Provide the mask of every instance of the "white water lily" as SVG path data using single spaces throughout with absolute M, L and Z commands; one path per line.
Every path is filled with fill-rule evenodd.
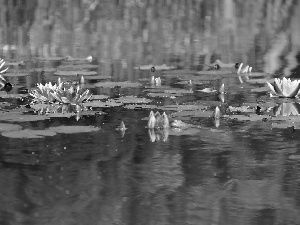
M 274 85 L 273 85 L 268 82 L 266 82 L 271 91 L 271 96 L 273 95 L 281 97 L 286 97 L 291 98 L 296 97 L 299 91 L 300 87 L 300 80 L 296 80 L 292 81 L 291 79 L 283 77 L 283 78 L 281 81 L 279 78 L 275 78 Z
M 246 67 L 242 68 L 243 67 L 243 63 L 242 62 L 239 66 L 239 67 L 237 71 L 238 75 L 239 74 L 243 73 L 241 74 L 250 73 L 251 73 L 252 69 L 253 68 L 248 65 Z
M 61 103 L 68 104 L 76 105 L 81 103 L 90 99 L 92 95 L 88 89 L 84 91 L 84 90 L 79 87 L 81 86 L 74 87 L 72 86 L 68 88 L 58 89 L 54 92 L 50 92 L 50 95 L 57 101 Z
M 51 103 L 56 101 L 60 103 L 70 104 L 75 105 L 79 104 L 85 101 L 89 100 L 92 95 L 89 90 L 85 90 L 85 91 L 79 86 L 75 87 L 71 85 L 69 88 L 62 87 L 65 85 L 64 84 L 59 78 L 58 83 L 58 84 L 51 85 L 53 84 L 51 82 L 44 84 L 46 85 L 41 84 L 37 84 L 37 89 L 32 91 L 30 94 L 35 99 L 32 101 L 39 102 L 47 102 Z
M 164 112 L 161 116 L 159 112 L 153 113 L 155 112 L 151 111 L 149 117 L 148 124 L 148 128 L 152 129 L 155 128 L 168 128 L 169 126 L 169 120 L 165 112 Z
M 55 100 L 50 93 L 53 92 L 55 92 L 62 87 L 62 83 L 58 85 L 52 85 L 52 83 L 50 82 L 44 85 L 40 83 L 37 84 L 37 89 L 32 91 L 30 94 L 33 98 L 34 96 L 34 101 L 47 102 L 52 102 Z
M 4 67 L 5 63 L 4 59 L 1 59 L 0 57 L 0 74 L 2 74 L 3 73 L 7 71 L 8 69 L 8 67 L 4 69 L 1 69 Z M 0 78 L 4 81 L 6 81 L 6 79 L 1 75 L 0 76 Z

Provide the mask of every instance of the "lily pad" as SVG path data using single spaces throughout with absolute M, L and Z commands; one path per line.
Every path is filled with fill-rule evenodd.
M 272 123 L 271 125 L 273 130 L 274 129 L 285 129 L 290 127 L 294 127 L 293 124 L 289 123 Z
M 257 88 L 251 89 L 251 92 L 267 92 L 271 90 L 267 87 L 259 87 L 261 88 Z
M 43 138 L 46 136 L 52 136 L 56 135 L 56 133 L 55 131 L 45 130 L 34 130 L 26 129 L 24 130 L 19 130 L 4 132 L 1 133 L 3 136 L 11 138 L 29 138 L 27 139 L 34 138 Z
M 213 113 L 213 111 L 208 111 L 196 110 L 194 111 L 185 111 L 175 112 L 169 115 L 170 117 L 174 118 L 174 117 L 178 118 L 187 117 L 212 117 Z
M 105 80 L 113 78 L 110 76 L 106 76 L 98 75 L 96 76 L 87 76 L 83 78 L 86 80 Z
M 96 69 L 100 66 L 96 65 L 90 64 L 77 64 L 75 65 L 62 65 L 57 68 L 58 70 L 67 71 L 82 70 L 89 70 Z
M 195 70 L 191 70 L 185 69 L 187 70 L 175 70 L 167 71 L 163 71 L 163 75 L 166 76 L 171 75 L 175 75 L 190 74 L 194 74 L 198 72 Z
M 49 117 L 42 115 L 32 115 L 28 114 L 16 113 L 8 112 L 10 113 L 6 113 L 0 114 L 0 121 L 5 121 L 20 122 L 37 121 L 49 119 Z
M 40 57 L 36 58 L 38 61 L 60 61 L 65 60 L 65 57 Z
M 41 68 L 34 68 L 30 71 L 32 72 L 36 71 L 37 72 L 44 72 L 49 73 L 54 72 L 58 69 L 47 67 L 43 67 Z
M 2 74 L 3 76 L 8 77 L 19 77 L 31 75 L 30 74 L 28 71 L 27 73 L 23 72 L 9 72 L 11 73 L 6 73 Z
M 122 97 L 114 99 L 116 103 L 121 103 L 126 104 L 130 103 L 135 104 L 140 103 L 144 103 L 144 104 L 152 102 L 152 100 L 150 99 L 145 98 L 141 98 L 134 96 L 124 96 L 126 97 Z
M 0 132 L 7 131 L 20 130 L 23 128 L 19 125 L 15 124 L 4 123 L 0 123 Z
M 102 100 L 107 99 L 110 97 L 107 95 L 91 95 L 93 96 L 89 99 L 92 100 Z
M 82 133 L 98 131 L 101 129 L 99 127 L 89 126 L 58 126 L 56 127 L 50 127 L 49 130 L 52 131 L 59 133 L 71 134 L 76 133 Z
M 163 91 L 166 93 L 175 94 L 193 94 L 193 90 L 180 89 L 174 90 L 176 89 L 170 89 L 172 90 L 167 90 Z
M 122 104 L 124 103 L 117 102 L 113 100 L 110 100 L 105 102 L 99 101 L 92 101 L 83 103 L 83 106 L 88 107 L 98 107 L 96 108 L 100 107 L 102 108 L 103 107 L 116 107 L 124 105 Z
M 7 93 L 4 91 L 0 91 L 0 98 L 22 98 L 27 96 L 29 95 L 23 94 L 11 94 Z
M 54 75 L 59 76 L 92 76 L 97 75 L 97 72 L 93 71 L 83 71 L 78 70 L 74 71 L 56 71 L 54 74 Z
M 177 94 L 165 93 L 148 93 L 147 96 L 155 98 L 157 97 L 160 98 L 168 98 L 179 97 L 183 96 L 182 94 L 178 94 L 177 92 Z
M 199 110 L 203 110 L 207 109 L 207 106 L 201 105 L 168 105 L 164 106 L 159 106 L 158 109 L 160 109 L 164 111 L 169 111 L 167 110 L 174 111 L 190 111 Z
M 69 118 L 75 115 L 74 113 L 50 113 L 46 115 L 49 117 L 54 118 Z
M 124 108 L 129 109 L 156 109 L 157 107 L 156 105 L 152 105 L 138 104 L 134 104 L 132 105 L 128 105 L 124 106 Z
M 156 70 L 170 70 L 176 68 L 173 66 L 168 66 L 165 64 L 161 65 L 143 65 L 136 67 L 133 68 L 135 69 L 146 70 L 150 70 L 153 66 L 155 69 Z
M 198 71 L 197 74 L 202 75 L 227 75 L 231 72 L 228 71 L 216 70 L 211 70 L 207 71 Z M 237 76 L 235 73 L 234 76 Z
M 245 113 L 254 113 L 255 111 L 255 109 L 253 108 L 248 107 L 250 106 L 243 106 L 237 107 L 229 106 L 228 109 L 232 112 L 237 112 L 242 113 L 240 112 Z
M 265 82 L 273 83 L 275 79 L 270 79 L 263 78 L 259 79 L 251 79 L 247 80 L 248 83 L 263 84 L 267 83 Z
M 142 84 L 141 83 L 126 81 L 124 82 L 100 82 L 95 84 L 96 87 L 112 88 L 116 87 L 127 88 L 136 88 L 142 86 Z

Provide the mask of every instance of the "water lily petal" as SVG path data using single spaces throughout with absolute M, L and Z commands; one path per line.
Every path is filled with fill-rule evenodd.
M 273 95 L 277 95 L 277 94 L 273 86 L 273 85 L 268 82 L 266 82 L 268 86 L 269 87 L 271 92 Z

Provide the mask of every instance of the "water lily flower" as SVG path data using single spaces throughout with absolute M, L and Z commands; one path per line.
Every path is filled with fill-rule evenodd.
M 5 63 L 4 59 L 1 59 L 0 57 L 0 75 L 1 74 L 7 71 L 8 69 L 8 67 L 4 69 L 1 68 L 4 67 Z M 5 81 L 6 81 L 4 77 L 1 75 L 0 76 L 0 78 Z
M 159 77 L 157 78 L 155 78 L 155 85 L 157 86 L 161 86 L 161 78 Z
M 49 93 L 54 92 L 61 88 L 61 85 L 52 85 L 51 82 L 49 82 L 44 85 L 39 83 L 37 85 L 37 89 L 32 91 L 30 94 L 33 98 L 34 96 L 34 101 L 47 102 L 52 102 L 55 100 L 53 96 Z
M 162 127 L 164 128 L 168 128 L 169 126 L 169 120 L 165 112 L 162 114 Z
M 300 88 L 300 80 L 296 80 L 292 81 L 292 80 L 288 78 L 288 79 L 284 77 L 281 81 L 279 78 L 275 78 L 274 85 L 273 85 L 268 82 L 266 82 L 271 91 L 271 96 L 275 95 L 275 96 L 292 98 L 297 96 L 298 93 Z
M 214 116 L 217 120 L 218 119 L 221 117 L 221 113 L 219 108 L 217 105 L 215 109 Z
M 50 92 L 50 95 L 57 101 L 61 103 L 68 104 L 76 105 L 81 103 L 90 99 L 92 95 L 88 89 L 84 91 L 80 87 L 80 86 L 75 87 L 75 89 L 72 85 L 71 87 L 62 89 L 58 89 L 54 92 Z
M 243 64 L 242 62 L 239 66 L 238 70 L 237 71 L 238 74 L 243 73 L 251 73 L 252 69 L 253 68 L 248 65 L 244 68 L 242 70 Z
M 82 75 L 79 82 L 80 84 L 84 84 L 85 83 L 85 79 Z
M 155 78 L 156 77 L 152 76 L 150 81 L 151 85 L 154 85 L 155 83 Z
M 164 112 L 161 116 L 159 112 L 153 113 L 155 112 L 151 111 L 149 117 L 148 124 L 148 128 L 164 128 L 168 128 L 169 126 L 169 120 L 165 112 Z
M 156 120 L 155 116 L 154 115 L 153 111 L 151 111 L 149 117 L 148 124 L 148 128 L 152 129 L 155 128 Z

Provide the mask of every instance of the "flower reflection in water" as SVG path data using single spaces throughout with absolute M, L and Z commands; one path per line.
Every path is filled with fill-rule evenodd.
M 268 82 L 266 82 L 271 91 L 271 98 L 274 94 L 274 96 L 283 97 L 287 97 L 291 98 L 296 97 L 299 91 L 300 87 L 300 81 L 298 80 L 296 80 L 292 81 L 291 79 L 283 77 L 283 78 L 281 81 L 279 78 L 275 78 L 274 84 L 273 85 Z
M 299 104 L 291 102 L 287 103 L 283 103 L 278 106 L 274 108 L 275 116 L 280 116 L 278 115 L 285 116 L 298 116 L 299 114 Z
M 81 116 L 81 112 L 86 111 L 87 111 L 87 108 L 83 106 L 66 104 L 35 104 L 30 107 L 33 108 L 36 113 L 40 115 L 55 114 L 70 115 L 70 116 L 74 115 L 77 121 L 79 120 Z
M 157 142 L 161 140 L 164 142 L 168 141 L 169 132 L 169 128 L 165 128 L 163 129 L 158 130 L 152 129 L 148 129 L 149 137 L 150 137 L 150 141 L 153 142 L 157 141 Z

